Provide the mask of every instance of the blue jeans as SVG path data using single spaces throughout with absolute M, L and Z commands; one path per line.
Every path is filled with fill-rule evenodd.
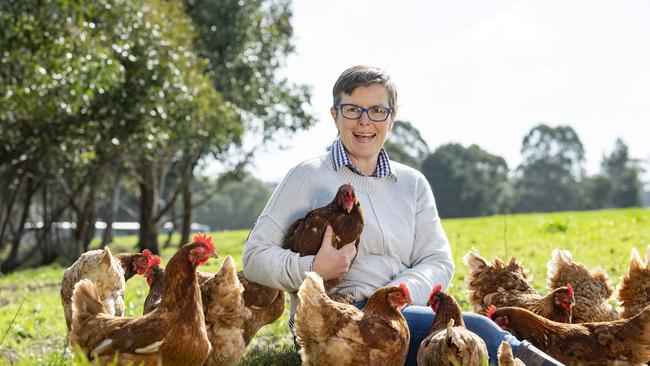
M 467 328 L 479 336 L 486 344 L 489 355 L 489 360 L 490 364 L 497 365 L 497 349 L 500 344 L 504 340 L 511 344 L 514 353 L 521 342 L 508 332 L 503 330 L 487 317 L 473 313 L 464 312 L 463 319 Z M 428 334 L 435 315 L 430 307 L 412 305 L 404 308 L 402 312 L 407 321 L 410 332 L 410 341 L 408 355 L 405 365 L 417 365 L 417 353 L 420 344 Z

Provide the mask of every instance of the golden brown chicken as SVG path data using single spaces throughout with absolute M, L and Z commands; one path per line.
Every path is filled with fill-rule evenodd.
M 169 261 L 165 275 L 163 292 L 160 306 L 153 311 L 140 317 L 115 317 L 107 313 L 99 298 L 94 285 L 91 281 L 83 280 L 75 286 L 73 297 L 73 320 L 70 339 L 72 345 L 77 345 L 87 356 L 98 359 L 101 364 L 110 363 L 116 352 L 122 365 L 127 361 L 152 365 L 202 365 L 207 358 L 211 348 L 206 329 L 201 296 L 195 269 L 216 254 L 211 240 L 208 236 L 195 235 L 193 243 L 184 245 Z
M 72 297 L 75 284 L 82 279 L 87 279 L 93 282 L 99 298 L 108 314 L 119 316 L 123 315 L 124 305 L 124 296 L 125 282 L 124 271 L 121 265 L 112 255 L 108 246 L 103 249 L 91 250 L 82 254 L 77 261 L 64 271 L 60 292 L 61 301 L 63 306 L 66 323 L 69 332 L 72 324 Z
M 204 365 L 211 366 L 232 366 L 236 365 L 246 349 L 243 333 L 244 320 L 250 317 L 250 311 L 245 307 L 242 295 L 244 288 L 239 280 L 234 259 L 229 255 L 225 260 L 220 271 L 200 285 L 204 308 L 206 326 L 208 337 L 213 348 Z
M 438 284 L 434 288 L 427 303 L 436 314 L 427 337 L 423 340 L 418 349 L 417 360 L 418 366 L 450 366 L 454 365 L 471 366 L 480 366 L 488 363 L 488 354 L 485 342 L 479 337 L 465 328 L 461 308 L 454 298 L 442 291 L 442 286 Z
M 650 270 L 649 266 L 650 256 L 650 246 L 648 246 L 645 261 L 642 260 L 636 248 L 632 248 L 628 273 L 621 278 L 617 287 L 617 297 L 621 304 L 621 317 L 628 318 L 637 314 L 646 306 L 650 304 Z
M 519 358 L 515 358 L 513 354 L 511 345 L 507 341 L 502 341 L 498 348 L 497 353 L 499 364 L 499 366 L 526 366 Z
M 613 291 L 609 277 L 603 268 L 598 268 L 590 270 L 583 265 L 574 262 L 569 251 L 557 248 L 553 250 L 551 259 L 547 265 L 547 272 L 548 288 L 552 290 L 571 282 L 575 297 L 575 304 L 573 307 L 573 323 L 605 321 L 620 319 L 620 316 L 608 301 L 612 295 Z
M 469 273 L 466 282 L 468 302 L 473 306 L 474 312 L 483 314 L 492 304 L 499 307 L 508 306 L 515 306 L 528 309 L 539 315 L 552 320 L 568 323 L 572 322 L 572 308 L 574 304 L 574 295 L 570 284 L 561 287 L 544 296 L 540 294 L 530 285 L 529 280 L 528 270 L 519 265 L 514 257 L 507 264 L 495 256 L 493 263 L 489 263 L 475 251 L 470 251 L 463 258 L 469 269 Z
M 389 366 L 402 366 L 406 358 L 410 336 L 407 323 L 400 310 L 406 304 L 411 302 L 410 294 L 405 285 L 383 287 L 374 292 L 361 311 L 352 305 L 334 301 L 327 296 L 322 279 L 316 272 L 308 272 L 307 277 L 300 286 L 298 293 L 299 301 L 295 316 L 295 332 L 301 348 L 300 352 L 303 365 L 312 366 L 376 365 Z
M 338 249 L 348 243 L 355 242 L 357 249 L 364 224 L 364 214 L 351 183 L 340 186 L 334 199 L 326 206 L 312 210 L 303 218 L 297 220 L 290 225 L 283 239 L 282 246 L 303 256 L 316 254 L 320 248 L 327 226 L 331 226 L 333 230 L 332 245 Z M 338 283 L 341 279 L 332 279 L 324 282 L 327 292 Z
M 488 312 L 488 316 L 503 329 L 508 331 L 518 338 L 530 341 L 533 345 L 567 365 L 609 365 L 615 362 L 630 365 L 642 365 L 650 361 L 650 307 L 646 307 L 641 313 L 631 318 L 604 322 L 570 324 L 555 322 L 539 316 L 525 309 L 514 307 L 504 307 L 499 309 L 491 308 Z
M 123 268 L 125 281 L 127 281 L 137 274 L 140 275 L 144 275 L 149 267 L 149 260 L 153 255 L 150 250 L 146 249 L 141 253 L 120 253 L 114 256 Z
M 265 286 L 249 280 L 245 278 L 244 274 L 240 270 L 237 274 L 241 283 L 244 287 L 243 297 L 246 308 L 251 312 L 251 316 L 244 321 L 243 329 L 244 331 L 244 340 L 247 346 L 259 329 L 268 324 L 272 323 L 282 316 L 285 308 L 285 298 L 284 291 Z

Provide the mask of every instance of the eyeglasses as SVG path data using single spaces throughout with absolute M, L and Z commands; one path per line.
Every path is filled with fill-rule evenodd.
M 370 120 L 376 122 L 385 122 L 392 112 L 392 109 L 387 107 L 381 107 L 377 106 L 371 107 L 367 109 L 353 104 L 339 104 L 338 107 L 341 112 L 342 116 L 347 119 L 357 119 L 361 118 L 362 114 L 365 112 Z

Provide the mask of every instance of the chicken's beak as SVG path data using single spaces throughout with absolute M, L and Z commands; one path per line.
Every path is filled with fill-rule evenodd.
M 219 257 L 218 253 L 216 251 L 212 253 L 210 257 L 213 258 L 218 259 Z

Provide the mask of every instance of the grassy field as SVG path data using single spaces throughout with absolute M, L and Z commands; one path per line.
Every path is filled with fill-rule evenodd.
M 499 216 L 471 219 L 444 220 L 443 224 L 451 243 L 457 268 L 450 292 L 458 299 L 465 310 L 470 310 L 465 298 L 464 281 L 467 271 L 461 256 L 474 247 L 484 256 L 490 258 L 495 255 L 505 259 L 515 255 L 534 275 L 533 285 L 545 292 L 546 264 L 553 248 L 560 247 L 570 250 L 576 260 L 589 266 L 601 266 L 607 270 L 614 284 L 627 269 L 631 248 L 636 247 L 643 255 L 650 244 L 650 210 L 646 209 L 619 210 Z M 73 358 L 65 350 L 65 323 L 59 297 L 59 286 L 64 268 L 59 264 L 26 270 L 0 277 L 0 365 L 70 365 Z M 281 365 L 280 359 L 286 360 L 286 365 L 297 364 L 296 355 L 287 348 L 291 341 L 287 325 L 287 312 L 281 319 L 260 331 L 248 349 L 247 358 L 242 361 L 242 365 L 268 364 L 269 360 Z M 242 251 L 247 232 L 243 231 L 213 232 L 218 252 L 223 256 L 232 255 L 240 266 Z M 126 293 L 126 315 L 139 315 L 148 290 L 144 278 L 137 276 L 129 281 Z M 113 253 L 134 250 L 136 237 L 119 237 L 111 247 Z M 220 263 L 213 261 L 202 270 L 217 271 Z M 163 250 L 163 257 L 167 259 L 173 254 L 174 247 Z

